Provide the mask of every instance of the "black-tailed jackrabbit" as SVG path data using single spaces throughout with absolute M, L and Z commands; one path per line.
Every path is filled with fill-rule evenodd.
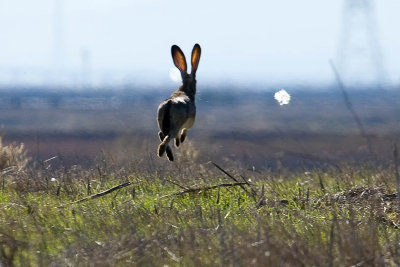
M 196 112 L 195 102 L 196 84 L 196 72 L 199 62 L 201 53 L 201 49 L 199 45 L 195 44 L 192 51 L 191 62 L 192 67 L 190 75 L 187 72 L 187 66 L 185 56 L 179 47 L 174 44 L 171 48 L 172 57 L 176 67 L 180 70 L 182 79 L 182 85 L 167 99 L 160 104 L 158 108 L 158 116 L 159 136 L 161 143 L 158 148 L 158 156 L 162 157 L 165 152 L 169 160 L 173 161 L 174 157 L 171 149 L 169 145 L 169 142 L 174 139 L 177 148 L 185 139 L 187 130 L 193 126 Z

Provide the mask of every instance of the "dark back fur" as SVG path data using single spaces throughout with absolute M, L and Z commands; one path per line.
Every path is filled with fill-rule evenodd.
M 170 119 L 170 110 L 171 104 L 170 100 L 166 103 L 165 110 L 165 111 L 162 123 L 162 128 L 161 130 L 164 135 L 167 135 L 169 133 L 171 124 Z

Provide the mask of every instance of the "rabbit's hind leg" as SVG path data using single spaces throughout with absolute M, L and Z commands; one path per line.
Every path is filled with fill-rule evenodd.
M 164 140 L 165 136 L 162 132 L 163 131 L 159 131 L 158 133 L 160 141 L 162 142 Z
M 177 137 L 175 139 L 175 146 L 178 147 L 179 147 L 180 143 L 180 139 L 181 138 Z
M 180 138 L 180 142 L 183 143 L 185 141 L 186 137 L 187 129 L 186 128 L 182 129 L 182 130 Z
M 169 145 L 166 147 L 166 153 L 168 160 L 172 162 L 173 160 L 174 162 L 174 157 L 171 149 Z
M 170 146 L 168 144 L 166 147 L 166 152 L 167 158 L 171 161 L 175 160 L 174 159 L 174 157 Z M 163 141 L 165 137 L 165 136 L 160 130 L 158 133 L 160 140 L 161 141 Z
M 163 140 L 159 146 L 158 147 L 158 156 L 161 157 L 162 157 L 166 150 L 171 150 L 169 146 L 169 143 L 171 139 L 172 139 L 170 135 L 166 135 L 168 136 L 165 136 Z M 171 152 L 170 154 L 172 154 Z M 161 138 L 161 135 L 160 136 Z

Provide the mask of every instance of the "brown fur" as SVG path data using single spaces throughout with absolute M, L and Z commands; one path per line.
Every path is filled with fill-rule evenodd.
M 182 85 L 167 99 L 159 105 L 157 115 L 158 125 L 160 129 L 159 135 L 161 142 L 158 148 L 158 156 L 161 158 L 166 151 L 167 156 L 170 161 L 174 160 L 173 154 L 169 144 L 170 141 L 175 139 L 175 144 L 177 148 L 184 141 L 186 136 L 186 131 L 193 126 L 196 113 L 195 99 L 196 89 L 196 73 L 200 58 L 201 52 L 200 46 L 197 43 L 192 50 L 191 65 L 192 63 L 192 72 L 188 75 L 185 56 L 179 47 L 175 45 L 170 48 L 175 66 L 180 70 L 182 78 Z

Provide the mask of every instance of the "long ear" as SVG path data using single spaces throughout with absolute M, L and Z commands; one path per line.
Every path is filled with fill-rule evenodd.
M 192 53 L 191 61 L 192 67 L 191 73 L 194 74 L 196 73 L 198 66 L 201 54 L 201 50 L 200 45 L 196 43 L 193 48 Z
M 182 51 L 177 45 L 173 45 L 171 48 L 171 52 L 174 63 L 177 68 L 182 72 L 187 72 L 187 66 L 185 57 Z

